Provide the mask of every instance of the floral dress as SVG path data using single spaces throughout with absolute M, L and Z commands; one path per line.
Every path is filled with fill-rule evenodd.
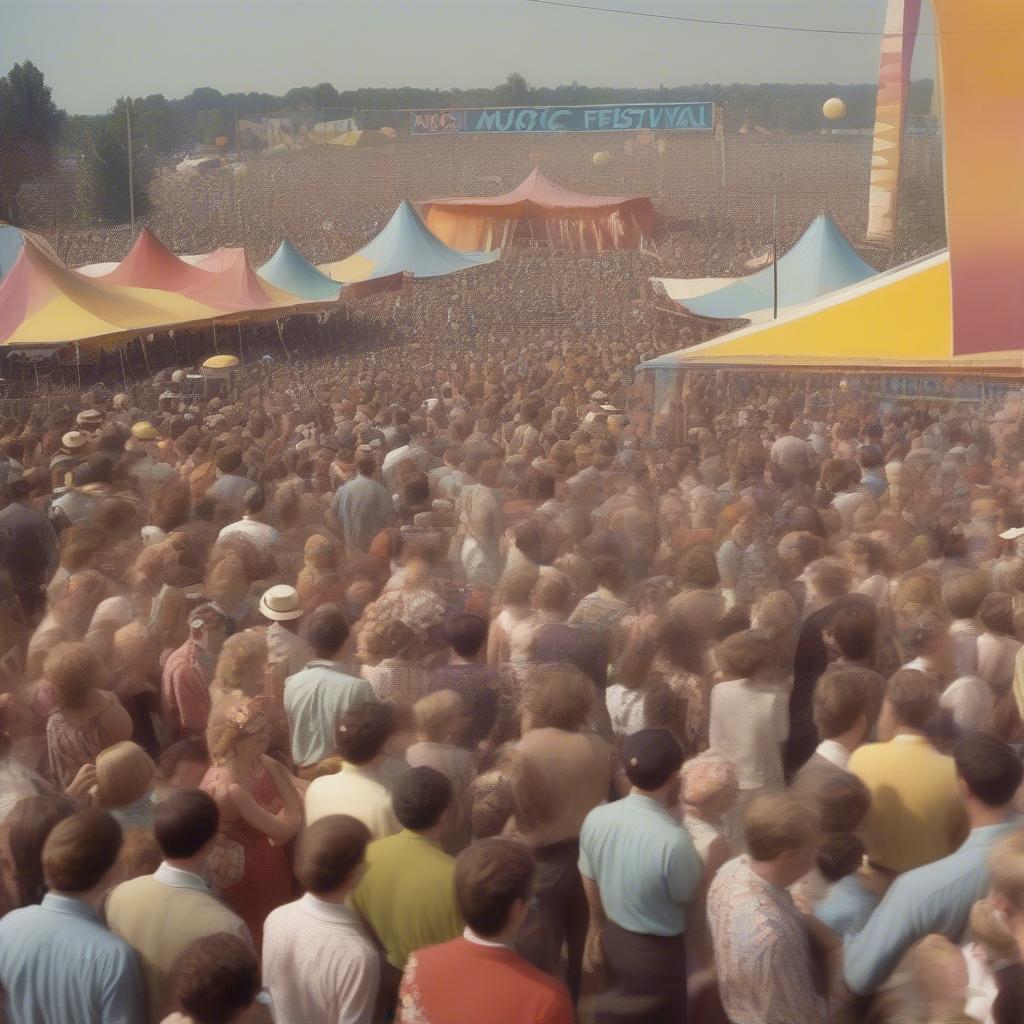
M 221 892 L 224 902 L 242 918 L 252 935 L 257 951 L 261 950 L 264 921 L 270 912 L 290 900 L 293 895 L 292 874 L 285 847 L 273 845 L 267 835 L 250 825 L 238 813 L 231 817 L 221 813 L 221 835 L 224 840 L 233 841 L 242 847 L 244 858 L 243 878 Z M 267 771 L 260 764 L 256 770 L 250 795 L 267 813 L 276 814 L 284 807 L 275 784 Z M 217 790 L 225 790 L 234 780 L 225 766 L 214 764 L 209 768 L 199 788 L 215 797 Z

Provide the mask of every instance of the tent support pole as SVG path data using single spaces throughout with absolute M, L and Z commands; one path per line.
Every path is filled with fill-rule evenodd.
M 216 321 L 211 321 L 213 336 L 213 341 L 215 352 L 219 354 L 219 351 L 217 342 Z
M 238 325 L 239 343 L 239 355 L 243 363 L 244 361 L 243 336 L 241 321 Z
M 122 372 L 122 376 L 125 387 L 125 392 L 129 391 L 125 362 L 124 351 L 124 346 L 119 347 L 119 348 L 119 354 Z
M 140 343 L 143 353 L 148 375 L 152 378 L 153 376 L 151 368 L 148 359 L 148 355 L 146 347 L 145 336 L 139 336 Z
M 278 318 L 275 322 L 280 343 L 285 353 L 287 359 L 290 361 L 291 357 L 283 338 L 283 328 L 280 320 Z
M 778 319 L 778 250 L 777 219 L 777 184 L 773 179 L 773 234 L 772 249 L 773 271 L 773 319 Z
M 76 366 L 79 390 L 81 391 L 82 386 L 81 373 L 80 350 L 80 346 L 78 342 L 75 343 L 76 361 Z

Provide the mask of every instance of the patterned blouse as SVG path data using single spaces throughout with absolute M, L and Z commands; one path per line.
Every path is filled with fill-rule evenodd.
M 745 855 L 728 862 L 718 872 L 709 889 L 707 907 L 723 1006 L 732 1024 L 824 1024 L 828 1019 L 828 1006 L 813 963 L 808 930 L 789 893 L 765 881 L 751 869 L 749 858 Z

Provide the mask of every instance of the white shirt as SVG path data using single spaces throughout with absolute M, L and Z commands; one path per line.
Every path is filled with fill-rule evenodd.
M 709 728 L 709 749 L 735 762 L 740 790 L 752 790 L 767 787 L 781 789 L 784 785 L 781 745 L 789 736 L 788 694 L 766 685 L 751 684 L 747 679 L 723 681 L 714 686 L 711 693 Z
M 1003 636 L 985 632 L 977 639 L 977 673 L 987 682 L 994 692 L 1004 693 L 1012 683 L 1017 655 L 1022 646 L 1021 642 L 1009 636 Z
M 845 747 L 834 739 L 824 739 L 816 749 L 817 753 L 831 764 L 843 770 L 847 770 L 851 752 Z
M 264 928 L 262 965 L 264 982 L 272 998 L 277 1024 L 371 1024 L 380 977 L 380 957 L 355 913 L 346 907 L 321 900 L 308 893 L 296 901 L 279 907 L 267 917 Z
M 315 779 L 307 789 L 305 797 L 305 824 L 310 825 L 321 818 L 333 814 L 347 814 L 363 822 L 376 840 L 401 831 L 401 827 L 393 811 L 390 793 L 371 771 L 345 762 L 340 772 Z
M 618 683 L 608 685 L 605 691 L 605 701 L 614 735 L 625 737 L 648 728 L 645 710 L 645 691 L 641 689 L 630 689 Z
M 262 553 L 271 549 L 280 541 L 280 536 L 277 530 L 268 524 L 252 519 L 244 518 L 224 527 L 218 534 L 218 542 L 233 536 L 238 536 L 250 542 Z
M 958 619 L 953 621 L 948 629 L 953 641 L 956 670 L 958 676 L 977 674 L 978 669 L 978 640 L 982 634 L 983 628 L 975 619 Z

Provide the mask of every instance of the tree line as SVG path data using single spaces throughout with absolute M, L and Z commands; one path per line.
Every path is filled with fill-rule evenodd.
M 237 120 L 305 112 L 313 118 L 369 117 L 369 112 L 427 108 L 662 102 L 714 101 L 723 113 L 727 132 L 755 126 L 774 132 L 793 133 L 817 131 L 822 128 L 822 99 L 839 94 L 849 109 L 844 128 L 870 128 L 874 125 L 876 85 L 767 83 L 700 84 L 640 89 L 580 85 L 577 81 L 553 87 L 534 87 L 516 72 L 497 86 L 471 89 L 367 88 L 339 91 L 330 83 L 294 88 L 281 95 L 258 92 L 224 94 L 210 87 L 198 87 L 186 96 L 171 100 L 160 94 L 120 100 L 104 115 L 68 115 L 57 107 L 41 71 L 30 60 L 16 65 L 0 81 L 0 219 L 18 221 L 17 191 L 33 178 L 52 173 L 62 160 L 81 171 L 76 206 L 89 223 L 118 223 L 128 219 L 128 122 L 125 105 L 130 105 L 136 215 L 144 213 L 148 202 L 146 186 L 157 163 L 222 140 L 233 149 L 246 141 L 236 137 Z M 931 108 L 933 81 L 924 79 L 911 85 L 910 116 L 925 116 Z

